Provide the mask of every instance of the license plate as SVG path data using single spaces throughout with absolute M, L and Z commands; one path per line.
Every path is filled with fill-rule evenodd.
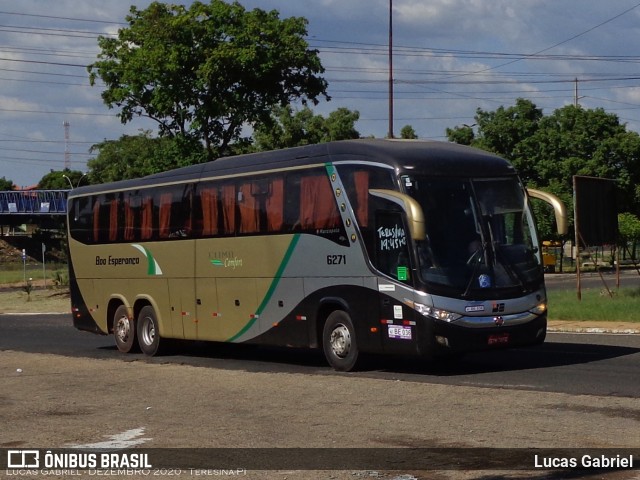
M 408 340 L 412 340 L 412 331 L 410 326 L 406 326 L 388 325 L 388 334 L 389 338 Z
M 509 343 L 509 334 L 507 333 L 504 333 L 500 334 L 490 335 L 488 338 L 488 345 L 498 345 L 505 344 Z

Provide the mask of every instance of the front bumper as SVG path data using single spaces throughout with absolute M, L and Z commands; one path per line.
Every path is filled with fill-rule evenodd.
M 498 348 L 506 348 L 538 344 L 543 343 L 546 337 L 547 321 L 546 313 L 539 315 L 528 313 L 522 315 L 499 317 L 478 317 L 474 320 L 472 316 L 455 322 L 434 321 L 435 351 L 436 355 L 461 352 L 488 350 Z

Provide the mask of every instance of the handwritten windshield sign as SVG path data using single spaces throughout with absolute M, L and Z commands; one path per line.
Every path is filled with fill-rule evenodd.
M 381 227 L 377 229 L 378 234 L 379 246 L 380 251 L 391 251 L 403 249 L 407 246 L 407 242 L 405 230 L 397 224 L 392 227 Z

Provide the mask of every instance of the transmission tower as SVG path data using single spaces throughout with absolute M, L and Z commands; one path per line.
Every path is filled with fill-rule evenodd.
M 70 124 L 67 120 L 63 122 L 64 130 L 65 145 L 64 158 L 64 170 L 70 170 L 70 163 L 71 165 L 70 156 L 69 144 L 70 134 Z

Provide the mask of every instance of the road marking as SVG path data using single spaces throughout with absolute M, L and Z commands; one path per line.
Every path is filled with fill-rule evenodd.
M 95 443 L 85 444 L 70 444 L 68 447 L 80 449 L 124 449 L 139 445 L 152 439 L 148 437 L 138 438 L 144 434 L 144 427 L 140 427 L 140 428 L 128 430 L 118 434 L 107 436 L 110 440 Z

